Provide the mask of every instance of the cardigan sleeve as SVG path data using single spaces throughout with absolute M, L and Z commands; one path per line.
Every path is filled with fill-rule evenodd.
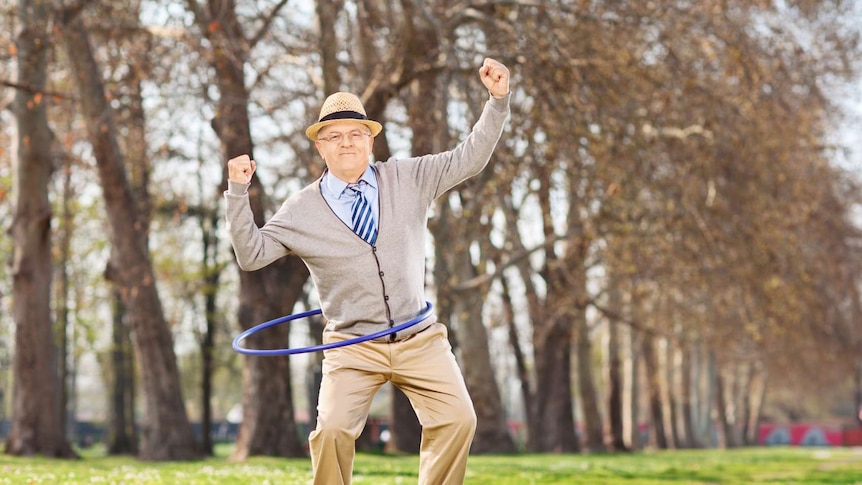
M 413 169 L 417 185 L 421 187 L 429 203 L 458 184 L 479 173 L 488 163 L 501 135 L 506 120 L 509 114 L 509 95 L 499 99 L 492 97 L 487 101 L 479 118 L 473 127 L 469 135 L 454 148 L 445 152 L 398 160 L 402 167 Z
M 238 194 L 236 188 L 229 186 L 229 190 L 224 192 L 227 227 L 230 239 L 240 269 L 247 271 L 257 270 L 290 253 L 286 242 L 289 234 L 290 220 L 290 213 L 285 203 L 262 228 L 258 228 L 254 220 L 247 192 Z

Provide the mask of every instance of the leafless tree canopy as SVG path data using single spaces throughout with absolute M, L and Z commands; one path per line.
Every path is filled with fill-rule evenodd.
M 112 399 L 104 399 L 117 449 L 148 459 L 188 459 L 212 452 L 212 440 L 194 438 L 190 422 L 223 420 L 234 407 L 244 415 L 234 455 L 304 456 L 302 425 L 313 419 L 319 356 L 245 360 L 230 350 L 231 336 L 258 323 L 317 304 L 304 264 L 290 257 L 258 273 L 239 272 L 222 234 L 220 196 L 226 185 L 225 159 L 243 153 L 253 154 L 259 168 L 250 191 L 256 219 L 261 225 L 286 196 L 318 177 L 324 166 L 303 134 L 327 93 L 346 89 L 360 95 L 370 116 L 386 125 L 375 147 L 377 160 L 447 150 L 467 134 L 487 98 L 476 73 L 484 57 L 497 58 L 512 70 L 511 120 L 488 168 L 436 202 L 429 227 L 428 292 L 447 325 L 480 419 L 472 452 L 616 450 L 641 447 L 733 446 L 751 442 L 760 421 L 849 416 L 862 404 L 862 308 L 859 292 L 862 265 L 857 174 L 837 163 L 847 151 L 837 134 L 848 123 L 840 91 L 859 77 L 861 11 L 855 1 L 515 1 L 321 0 L 316 2 L 205 0 L 109 2 L 19 0 L 0 8 L 0 84 L 0 221 L 13 237 L 0 240 L 0 251 L 11 264 L 0 269 L 0 367 L 0 390 L 13 381 L 15 390 L 0 395 L 0 415 L 13 421 L 6 453 L 72 456 L 64 432 L 29 439 L 34 429 L 62 430 L 87 398 L 76 385 L 86 355 L 94 355 Z M 418 450 L 418 429 L 408 402 L 398 396 L 376 413 L 394 421 L 392 448 Z M 276 330 L 254 345 L 297 346 L 320 339 L 319 321 Z M 139 436 L 130 424 L 136 405 L 143 410 Z M 638 423 L 649 423 L 649 443 L 639 442 Z M 371 447 L 371 429 L 359 446 Z

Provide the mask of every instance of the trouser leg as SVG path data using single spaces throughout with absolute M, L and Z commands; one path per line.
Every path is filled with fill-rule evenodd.
M 403 391 L 411 401 L 422 426 L 422 440 L 420 454 L 419 484 L 437 485 L 460 484 L 464 482 L 468 457 L 476 426 L 476 415 L 459 367 L 451 350 L 445 325 L 439 323 L 405 341 L 392 344 L 393 375 L 391 381 Z
M 316 429 L 309 435 L 309 445 L 314 475 L 314 484 L 326 485 L 351 484 L 356 440 L 364 427 L 373 397 L 385 380 L 380 371 L 382 357 L 372 344 L 360 344 L 325 351 L 320 392 L 318 399 L 318 415 Z M 328 340 L 341 338 L 336 335 Z

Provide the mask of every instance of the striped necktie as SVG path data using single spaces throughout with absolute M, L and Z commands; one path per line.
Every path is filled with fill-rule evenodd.
M 357 183 L 348 185 L 348 189 L 352 191 L 355 198 L 351 206 L 352 212 L 351 218 L 352 230 L 364 240 L 373 246 L 375 244 L 378 232 L 372 211 L 372 207 L 361 190 L 361 186 L 368 184 L 364 180 Z

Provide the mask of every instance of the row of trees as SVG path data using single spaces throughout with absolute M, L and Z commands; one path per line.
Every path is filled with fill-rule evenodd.
M 429 284 L 441 320 L 447 322 L 479 417 L 473 452 L 509 452 L 518 447 L 509 425 L 520 402 L 527 431 L 523 445 L 532 452 L 625 449 L 638 446 L 637 423 L 648 421 L 652 444 L 659 447 L 710 446 L 714 426 L 724 447 L 748 442 L 772 395 L 774 412 L 818 388 L 862 389 L 859 229 L 852 218 L 860 194 L 856 181 L 833 164 L 837 149 L 830 135 L 841 120 L 829 89 L 855 76 L 860 48 L 853 2 L 656 1 L 652 2 L 333 0 L 297 5 L 285 0 L 238 3 L 231 0 L 137 1 L 121 7 L 112 2 L 23 0 L 3 13 L 9 60 L 0 77 L 13 95 L 8 106 L 16 128 L 1 130 L 14 163 L 0 168 L 1 220 L 9 221 L 11 241 L 0 246 L 12 263 L 3 279 L 3 304 L 12 310 L 0 328 L 14 327 L 12 422 L 5 453 L 73 456 L 65 432 L 81 345 L 105 349 L 98 354 L 111 396 L 109 449 L 151 460 L 191 459 L 213 450 L 208 436 L 197 444 L 188 417 L 191 408 L 208 428 L 220 370 L 241 368 L 243 418 L 234 458 L 256 455 L 303 456 L 290 358 L 238 358 L 228 349 L 228 335 L 315 302 L 303 264 L 291 256 L 259 272 L 236 272 L 221 226 L 220 196 L 225 184 L 224 159 L 247 152 L 260 166 L 249 196 L 260 224 L 285 195 L 319 176 L 322 166 L 302 133 L 327 93 L 349 89 L 360 94 L 370 117 L 386 123 L 374 149 L 377 159 L 446 150 L 466 134 L 486 96 L 475 76 L 483 56 L 499 58 L 513 70 L 512 117 L 489 168 L 435 205 L 429 229 L 435 243 L 428 260 Z M 395 448 L 418 451 L 420 428 L 405 397 L 395 392 L 390 408 Z M 279 348 L 297 336 L 284 327 L 262 337 L 257 345 Z M 199 402 L 189 401 L 188 371 L 199 368 Z M 311 321 L 308 334 L 320 339 L 320 322 Z M 312 385 L 320 356 L 307 364 Z

